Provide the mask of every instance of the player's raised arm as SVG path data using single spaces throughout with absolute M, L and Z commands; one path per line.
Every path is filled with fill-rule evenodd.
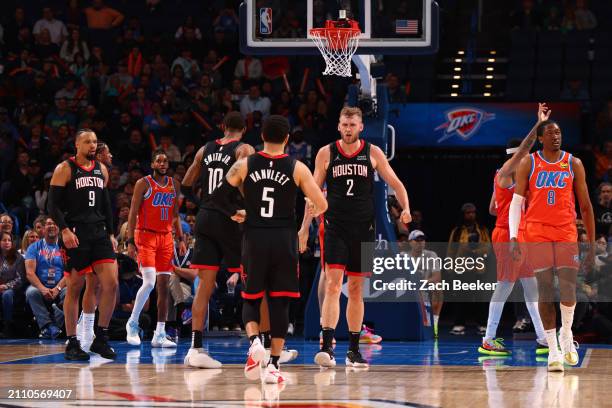
M 181 193 L 188 199 L 198 205 L 199 201 L 195 196 L 193 192 L 193 186 L 196 180 L 200 177 L 201 169 L 202 168 L 201 164 L 203 157 L 204 151 L 204 147 L 202 147 L 197 152 L 192 163 L 188 169 L 183 179 L 182 184 L 180 188 Z
M 371 150 L 372 164 L 374 168 L 382 178 L 388 185 L 388 186 L 394 190 L 398 201 L 403 210 L 400 216 L 400 221 L 407 225 L 411 220 L 409 201 L 407 192 L 403 184 L 390 165 L 385 155 L 378 146 L 372 145 Z
M 586 181 L 585 170 L 581 160 L 575 157 L 572 157 L 571 166 L 574 173 L 574 192 L 580 208 L 581 217 L 584 223 L 588 239 L 592 249 L 594 248 L 595 240 L 595 229 L 594 212 L 590 198 Z
M 149 187 L 149 185 L 145 179 L 141 178 L 136 182 L 133 193 L 128 218 L 127 234 L 128 254 L 130 257 L 135 258 L 136 252 L 136 248 L 134 240 L 134 233 L 137 220 L 137 216 L 144 198 L 144 196 Z
M 329 144 L 319 149 L 315 161 L 315 167 L 313 177 L 315 184 L 321 189 L 325 181 L 326 167 L 330 160 L 330 153 Z M 299 252 L 305 252 L 309 235 L 309 230 L 313 217 L 309 210 L 309 203 L 306 201 L 305 206 L 304 214 L 300 230 L 298 231 L 299 245 Z
M 529 174 L 531 170 L 532 161 L 530 156 L 525 156 L 520 162 L 516 171 L 516 177 L 515 175 L 516 183 L 515 190 L 509 210 L 509 232 L 510 240 L 516 240 L 520 223 L 522 210 L 529 181 Z
M 307 205 L 306 212 L 311 213 L 311 217 L 320 215 L 327 210 L 328 205 L 327 201 L 315 179 L 306 165 L 299 161 L 296 161 L 294 172 L 294 179 L 297 185 L 302 191 L 306 197 L 306 201 Z M 312 207 L 308 208 L 310 204 Z
M 552 112 L 545 103 L 538 103 L 538 112 L 537 121 L 526 137 L 524 138 L 511 158 L 506 161 L 498 173 L 498 177 L 511 177 L 512 175 L 523 158 L 528 155 L 537 138 L 537 129 L 541 123 L 549 119 L 550 115 Z

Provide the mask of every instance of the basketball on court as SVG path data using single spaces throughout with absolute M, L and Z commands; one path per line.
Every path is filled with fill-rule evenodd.
M 612 17 L 612 3 L 604 0 L 497 1 L 407 0 L 151 0 L 141 1 L 91 0 L 59 2 L 3 2 L 0 11 L 0 405 L 14 407 L 104 406 L 109 407 L 609 407 L 607 382 L 612 380 L 612 36 L 606 24 Z

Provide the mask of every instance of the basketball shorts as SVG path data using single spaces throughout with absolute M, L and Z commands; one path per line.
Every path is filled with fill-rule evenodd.
M 558 268 L 563 268 L 578 269 L 579 265 L 579 252 L 577 240 L 577 230 L 575 224 L 568 224 L 561 226 L 555 226 L 546 224 L 526 222 L 525 231 L 525 245 L 527 248 L 527 258 L 528 262 L 535 272 L 553 267 Z
M 510 238 L 509 229 L 496 226 L 492 234 L 492 241 L 497 263 L 497 281 L 517 282 L 516 279 L 534 277 L 533 271 L 526 259 L 526 251 L 522 249 L 524 238 L 524 230 L 519 230 L 518 240 L 521 251 L 521 259 L 517 261 L 514 260 L 510 249 Z
M 174 252 L 174 244 L 173 237 L 171 232 L 158 232 L 147 230 L 135 229 L 134 239 L 138 252 L 138 263 L 141 268 L 146 267 L 155 269 L 157 273 L 162 273 L 169 274 L 173 272 L 172 260 Z
M 244 286 L 242 297 L 246 299 L 260 299 L 267 293 L 269 297 L 284 297 L 299 298 L 299 260 L 297 234 L 296 228 L 245 228 L 243 239 L 242 267 L 241 276 Z
M 77 236 L 79 243 L 77 247 L 71 249 L 67 248 L 61 243 L 62 249 L 64 256 L 64 263 L 65 275 L 75 270 L 81 275 L 92 272 L 95 265 L 106 263 L 114 263 L 116 258 L 110 238 L 104 223 L 96 223 L 94 224 L 76 224 L 70 228 Z
M 346 275 L 353 276 L 371 276 L 371 267 L 366 268 L 362 266 L 362 243 L 375 242 L 375 232 L 374 221 L 349 223 L 351 222 L 341 222 L 325 219 L 324 232 L 324 252 L 322 257 L 327 265 L 331 268 L 344 270 Z
M 241 226 L 219 211 L 206 209 L 200 209 L 196 217 L 194 252 L 190 267 L 192 269 L 202 269 L 218 271 L 222 261 L 227 268 L 229 272 L 240 272 L 242 231 Z

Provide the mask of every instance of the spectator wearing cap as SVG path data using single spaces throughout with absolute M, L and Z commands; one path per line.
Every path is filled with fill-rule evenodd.
M 33 28 L 33 33 L 37 40 L 38 40 L 44 29 L 48 30 L 51 42 L 59 46 L 67 38 L 68 34 L 65 24 L 62 21 L 55 19 L 53 11 L 50 7 L 44 7 L 42 10 L 42 18 L 36 22 Z
M 612 183 L 608 182 L 602 182 L 597 189 L 597 199 L 594 207 L 596 227 L 596 232 L 599 234 L 608 234 L 611 232 L 612 224 Z
M 472 203 L 464 203 L 461 208 L 462 217 L 460 223 L 451 232 L 447 252 L 447 257 L 470 257 L 474 258 L 486 254 L 490 248 L 488 245 L 491 241 L 489 232 L 486 226 L 479 224 L 477 220 L 477 207 Z M 486 304 L 468 299 L 468 302 L 458 302 L 454 305 L 455 313 L 455 322 L 450 334 L 461 335 L 465 334 L 465 325 L 467 317 L 472 317 L 476 322 L 478 331 L 480 335 L 484 335 L 486 330 L 484 322 L 486 317 Z M 468 271 L 462 275 L 462 280 L 467 282 L 476 280 L 476 272 L 472 271 Z
M 40 338 L 56 338 L 60 333 L 64 323 L 64 315 L 61 308 L 66 290 L 66 282 L 63 276 L 64 266 L 59 244 L 59 231 L 57 226 L 51 218 L 47 218 L 45 222 L 44 237 L 28 247 L 25 256 L 25 262 L 26 276 L 30 284 L 26 291 L 26 300 L 34 315 L 40 330 Z M 52 317 L 50 311 L 54 312 Z
M 248 120 L 249 116 L 255 111 L 260 111 L 264 120 L 268 117 L 270 113 L 271 103 L 269 97 L 261 97 L 261 91 L 259 85 L 250 85 L 248 96 L 243 98 L 240 104 L 240 111 L 244 118 Z
M 302 162 L 311 168 L 312 162 L 312 147 L 309 143 L 304 140 L 304 132 L 302 126 L 295 126 L 291 132 L 290 142 L 288 146 L 288 154 L 292 157 Z
M 440 262 L 427 261 L 429 259 L 439 259 L 438 255 L 433 251 L 425 249 L 427 237 L 423 231 L 419 230 L 412 230 L 408 236 L 408 240 L 410 245 L 410 256 L 413 258 L 423 258 L 426 262 L 421 263 L 419 269 L 415 271 L 420 280 L 425 280 L 430 283 L 434 283 L 441 282 L 442 278 L 441 273 Z M 439 290 L 428 291 L 433 314 L 434 335 L 437 339 L 438 335 L 438 323 L 443 304 L 443 291 Z

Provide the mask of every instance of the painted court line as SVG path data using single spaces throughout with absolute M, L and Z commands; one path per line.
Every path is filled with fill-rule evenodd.
M 590 348 L 588 348 L 582 361 L 580 365 L 580 368 L 587 368 L 589 364 L 591 355 L 592 353 L 592 349 Z

